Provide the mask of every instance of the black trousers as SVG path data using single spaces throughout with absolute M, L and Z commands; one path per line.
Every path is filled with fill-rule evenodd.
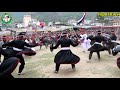
M 0 63 L 1 61 L 1 54 L 0 56 Z
M 111 56 L 111 49 L 108 49 L 108 52 Z
M 20 63 L 21 65 L 20 64 L 19 69 L 18 73 L 21 73 L 23 71 L 25 64 L 25 63 L 24 59 L 22 55 L 20 55 L 16 57 L 20 59 Z
M 0 53 L 0 63 L 1 61 L 1 57 L 2 55 Z
M 40 45 L 40 50 L 42 47 L 42 45 Z
M 55 71 L 59 71 L 60 65 L 61 64 L 56 64 L 55 69 Z M 75 64 L 71 64 L 72 68 L 75 68 Z
M 91 60 L 93 52 L 90 51 L 89 56 L 89 60 Z M 96 52 L 99 60 L 100 58 L 100 52 L 98 52 L 100 51 Z
M 14 78 L 11 74 L 15 69 L 17 67 L 19 60 L 19 59 L 15 57 L 11 57 L 11 58 L 6 59 L 1 63 L 0 68 L 0 78 Z

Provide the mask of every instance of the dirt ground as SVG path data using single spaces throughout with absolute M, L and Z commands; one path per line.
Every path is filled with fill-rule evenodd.
M 57 49 L 52 52 L 50 52 L 49 48 L 47 49 L 44 47 L 42 47 L 42 50 L 39 50 L 39 47 L 37 47 L 35 48 L 37 53 L 35 56 L 30 57 L 24 56 L 25 57 L 25 61 L 26 63 L 25 67 L 23 71 L 24 75 L 17 75 L 19 64 L 15 70 L 12 74 L 15 78 L 120 78 L 120 70 L 117 66 L 116 63 L 116 59 L 120 56 L 120 52 L 117 56 L 109 56 L 108 52 L 106 51 L 101 52 L 101 60 L 99 61 L 96 53 L 93 53 L 92 59 L 90 63 L 87 63 L 89 52 L 83 52 L 83 48 L 81 46 L 73 47 L 71 45 L 71 51 L 75 54 L 79 56 L 81 60 L 80 61 L 77 65 L 76 63 L 76 71 L 73 71 L 70 64 L 62 64 L 60 67 L 59 73 L 58 74 L 54 73 L 55 68 L 54 57 L 56 53 L 61 49 L 59 48 Z

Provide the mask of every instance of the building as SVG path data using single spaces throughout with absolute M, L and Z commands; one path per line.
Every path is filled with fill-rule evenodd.
M 90 25 L 92 21 L 90 20 L 84 20 L 84 24 L 86 25 Z
M 18 23 L 14 26 L 17 28 L 21 28 L 24 27 L 23 23 Z
M 120 26 L 120 20 L 113 20 L 112 23 L 113 26 Z
M 24 27 L 27 27 L 28 26 L 30 21 L 31 21 L 31 15 L 24 15 L 23 20 Z
M 73 25 L 76 26 L 77 21 L 75 19 L 72 19 L 68 20 L 67 24 L 69 25 Z

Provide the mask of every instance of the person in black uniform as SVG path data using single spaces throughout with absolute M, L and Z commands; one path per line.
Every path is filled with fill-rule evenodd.
M 117 39 L 117 37 L 114 31 L 111 31 L 111 35 L 110 39 L 116 41 Z
M 8 37 L 4 35 L 2 38 L 2 40 L 0 44 L 1 44 L 0 47 L 1 48 L 3 44 L 8 42 L 7 38 Z M 1 62 L 1 54 L 0 56 L 0 64 Z
M 67 37 L 67 33 L 64 32 L 61 37 L 58 41 L 54 47 L 53 44 L 50 46 L 50 50 L 53 51 L 53 49 L 58 49 L 56 48 L 60 46 L 58 45 L 61 45 L 61 49 L 55 56 L 54 61 L 56 64 L 55 74 L 56 73 L 58 73 L 60 65 L 61 64 L 71 64 L 72 65 L 72 69 L 75 70 L 75 64 L 77 64 L 80 60 L 80 58 L 72 53 L 70 49 L 70 45 L 71 45 L 75 47 L 75 46 L 79 45 L 79 42 L 76 43 L 72 42 L 72 40 L 68 38 Z
M 116 56 L 120 51 L 120 45 L 115 46 L 112 50 L 112 52 L 113 56 Z M 118 57 L 116 63 L 118 68 L 120 69 L 120 57 Z
M 120 57 L 118 57 L 117 60 L 117 66 L 120 70 Z
M 29 44 L 24 41 L 23 35 L 19 35 L 18 38 L 18 40 L 14 40 L 10 42 L 3 44 L 2 47 L 7 47 L 5 46 L 13 47 L 13 49 L 17 51 L 18 53 L 19 51 L 19 55 L 17 55 L 17 58 L 21 59 L 20 60 L 21 65 L 19 66 L 19 70 L 18 75 L 19 75 L 23 74 L 21 72 L 23 71 L 25 64 L 24 58 L 23 58 L 22 54 L 29 55 L 29 54 L 32 55 L 32 54 L 35 55 L 36 54 L 34 50 L 33 52 L 32 50 L 29 52 L 30 49 L 25 48 L 25 46 L 28 47 L 34 47 L 38 45 L 39 44 L 31 45 Z M 27 50 L 28 50 L 28 51 L 27 52 Z
M 3 43 L 7 43 L 8 41 L 8 40 L 7 36 L 3 36 L 2 40 L 3 38 Z
M 110 34 L 107 35 L 108 34 L 104 35 L 105 41 L 103 41 L 103 46 L 109 47 L 107 48 L 110 50 L 108 50 L 110 57 L 111 55 L 111 51 L 115 46 L 120 45 L 116 40 L 117 40 L 117 38 L 115 34 L 112 36 L 108 35 Z
M 86 62 L 90 62 L 90 61 L 92 57 L 93 52 L 96 52 L 98 56 L 99 61 L 100 59 L 100 51 L 108 50 L 108 48 L 104 46 L 101 45 L 101 42 L 106 40 L 105 39 L 101 34 L 101 31 L 98 31 L 97 34 L 98 35 L 93 37 L 90 39 L 95 41 L 93 45 L 87 50 L 90 51 L 89 56 L 89 61 Z
M 0 54 L 1 54 L 5 57 L 3 61 L 0 65 L 0 80 L 2 78 L 3 79 L 7 79 L 14 78 L 11 74 L 15 69 L 17 66 L 19 62 L 19 59 L 16 57 L 17 53 L 16 54 L 12 48 L 12 50 L 8 48 L 5 50 L 1 48 L 0 49 Z

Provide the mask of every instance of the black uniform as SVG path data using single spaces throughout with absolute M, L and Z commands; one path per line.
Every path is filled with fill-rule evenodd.
M 113 56 L 117 55 L 120 51 L 120 45 L 116 45 L 112 50 L 112 52 Z
M 21 73 L 24 68 L 25 63 L 24 59 L 22 55 L 23 54 L 30 55 L 28 54 L 33 55 L 31 54 L 35 55 L 36 53 L 30 49 L 26 49 L 25 46 L 30 47 L 34 47 L 37 45 L 31 45 L 22 40 L 14 40 L 12 41 L 2 45 L 2 47 L 11 46 L 9 47 L 14 47 L 20 49 L 22 49 L 22 51 L 16 51 L 19 52 L 19 55 L 17 56 L 20 60 L 21 65 L 20 65 L 18 74 L 19 73 Z
M 87 39 L 93 40 L 89 43 L 92 45 L 96 42 L 95 41 L 93 38 L 95 36 L 91 35 L 89 35 L 88 34 Z
M 3 61 L 0 66 L 0 78 L 14 78 L 11 74 L 15 69 L 17 67 L 19 60 L 20 59 L 16 58 L 17 53 L 15 54 L 14 55 L 15 52 L 12 48 L 12 50 L 8 48 L 9 49 L 3 50 L 1 47 L 0 49 L 0 54 L 1 54 L 5 57 Z
M 0 43 L 0 48 L 2 48 L 2 45 L 5 43 L 7 43 L 6 39 L 4 37 L 2 42 L 1 40 Z M 0 55 L 0 63 L 1 61 L 1 53 Z
M 93 52 L 97 52 L 98 58 L 99 60 L 100 58 L 100 53 L 99 52 L 101 51 L 108 50 L 108 48 L 104 46 L 103 47 L 100 43 L 103 41 L 105 41 L 105 38 L 103 36 L 100 35 L 96 36 L 90 39 L 95 41 L 95 43 L 87 50 L 90 51 L 89 57 L 89 61 L 91 59 Z
M 120 57 L 118 57 L 117 60 L 117 65 L 120 70 Z
M 112 34 L 110 38 L 112 40 L 116 41 L 117 40 L 117 36 L 114 34 Z
M 75 64 L 79 62 L 80 60 L 80 58 L 72 53 L 70 49 L 68 50 L 60 50 L 55 56 L 54 61 L 56 64 L 56 70 L 54 70 L 58 72 L 59 70 L 60 63 L 61 64 L 72 64 L 72 68 L 75 69 Z M 52 45 L 50 48 L 51 50 L 56 49 L 60 44 L 61 46 L 61 48 L 68 47 L 70 47 L 70 45 L 74 46 L 74 47 L 78 45 L 80 43 L 76 43 L 76 44 L 72 42 L 73 41 L 67 38 L 64 38 L 59 40 L 58 41 L 56 45 L 52 47 Z
M 116 56 L 120 51 L 120 45 L 115 46 L 112 50 L 112 52 L 113 56 Z M 120 56 L 119 58 L 118 56 L 117 61 L 116 63 L 118 68 L 120 69 Z

